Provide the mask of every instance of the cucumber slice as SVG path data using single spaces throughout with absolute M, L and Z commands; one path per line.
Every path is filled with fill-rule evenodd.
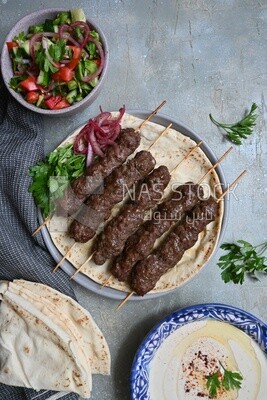
M 26 41 L 22 43 L 20 47 L 22 50 L 23 51 L 24 55 L 29 56 L 30 54 L 30 41 L 28 40 L 24 40 Z
M 12 54 L 15 58 L 17 54 L 18 53 L 18 49 L 20 48 L 16 47 L 13 47 L 12 50 Z
M 66 100 L 71 104 L 73 104 L 77 96 L 77 90 L 75 89 L 68 93 L 67 97 L 66 95 Z
M 71 18 L 72 22 L 81 21 L 86 22 L 86 17 L 84 13 L 83 9 L 79 8 L 75 8 L 71 10 Z

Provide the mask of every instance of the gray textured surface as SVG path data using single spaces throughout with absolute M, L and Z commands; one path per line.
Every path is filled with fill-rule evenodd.
M 78 3 L 70 1 L 30 1 L 0 0 L 1 45 L 13 23 L 26 14 L 41 8 L 82 6 L 87 14 L 102 26 L 109 40 L 110 52 L 110 68 L 105 88 L 95 103 L 81 114 L 70 118 L 46 119 L 46 151 L 52 150 L 75 127 L 98 113 L 100 104 L 104 110 L 116 110 L 124 103 L 128 109 L 154 109 L 164 98 L 168 101 L 164 108 L 164 112 L 194 129 L 207 142 L 217 155 L 222 154 L 229 146 L 217 128 L 208 120 L 209 112 L 219 120 L 234 121 L 241 118 L 254 101 L 259 105 L 259 116 L 254 134 L 241 147 L 236 147 L 224 162 L 223 166 L 229 184 L 245 168 L 248 172 L 231 197 L 230 217 L 224 241 L 235 241 L 242 238 L 256 244 L 266 241 L 266 147 L 267 45 L 267 2 L 251 0 L 210 1 L 206 0 L 156 1 L 148 0 L 82 1 Z M 130 302 L 119 311 L 115 311 L 117 302 L 91 293 L 75 284 L 74 288 L 82 305 L 87 308 L 103 331 L 110 346 L 112 357 L 112 377 L 94 377 L 92 400 L 125 400 L 129 398 L 129 374 L 134 354 L 141 341 L 152 326 L 168 313 L 188 305 L 204 302 L 220 302 L 243 308 L 267 322 L 267 277 L 256 283 L 248 280 L 242 287 L 223 283 L 216 263 L 221 253 L 219 249 L 211 263 L 196 277 L 180 289 L 159 299 L 140 302 Z

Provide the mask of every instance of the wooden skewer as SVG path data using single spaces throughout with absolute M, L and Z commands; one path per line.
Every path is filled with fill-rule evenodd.
M 206 172 L 198 182 L 198 184 L 201 184 L 204 180 L 210 173 L 211 172 L 215 169 L 228 154 L 232 151 L 233 147 L 231 146 L 219 159 L 210 169 Z
M 149 147 L 148 150 L 155 144 L 156 144 L 161 137 L 162 137 L 162 135 L 166 133 L 172 125 L 173 124 L 169 124 L 161 133 Z M 80 271 L 85 264 L 91 260 L 94 254 L 93 252 L 89 257 L 75 272 L 71 277 L 71 279 L 75 277 Z M 140 125 L 139 130 L 143 124 L 149 120 L 152 116 L 156 114 L 156 112 L 167 102 L 165 101 L 163 102 L 162 102 L 160 106 L 158 106 L 156 110 L 151 114 L 150 113 L 149 117 Z M 70 248 L 66 254 L 57 265 L 53 271 L 54 272 L 55 272 L 68 255 L 69 251 L 71 250 L 75 243 L 74 243 L 72 247 Z M 41 229 L 41 225 L 39 228 Z
M 111 274 L 104 282 L 101 286 L 101 288 L 105 287 L 109 282 L 112 276 Z
M 145 150 L 149 151 L 150 150 L 152 146 L 154 146 L 165 133 L 171 128 L 172 124 L 171 122 L 160 134 L 152 144 L 150 144 L 150 146 Z
M 33 232 L 31 236 L 33 237 L 34 236 L 41 230 L 43 226 L 44 226 L 49 222 L 52 217 L 50 214 L 39 227 Z
M 78 242 L 74 242 L 72 246 L 71 246 L 63 257 L 58 263 L 55 268 L 54 268 L 52 272 L 55 273 L 53 272 L 57 272 L 56 271 L 62 263 L 68 256 L 69 254 L 70 256 L 71 251 L 77 243 Z
M 244 175 L 245 175 L 247 171 L 245 170 L 228 186 L 229 187 L 225 190 L 224 194 L 223 192 L 222 194 L 217 201 L 217 202 L 221 201 L 224 197 L 238 182 L 243 176 Z
M 224 197 L 237 183 L 243 176 L 247 171 L 245 169 L 228 187 L 225 191 L 220 197 L 217 201 L 217 202 L 221 201 Z M 129 292 L 123 301 L 119 303 L 119 304 L 116 309 L 118 310 L 120 308 L 124 305 L 135 292 L 134 291 L 130 291 L 132 292 Z
M 85 264 L 91 260 L 95 252 L 93 252 L 89 257 L 76 271 L 71 277 L 72 278 L 79 273 Z M 155 142 L 151 144 L 149 148 L 151 148 L 159 139 L 169 128 L 172 124 L 171 124 L 166 128 L 164 130 L 156 140 Z M 194 150 L 200 146 L 202 142 L 200 143 L 192 149 L 190 151 L 187 155 L 186 157 L 193 153 Z M 103 287 L 108 283 L 108 282 L 111 277 L 111 276 L 100 286 Z M 177 166 L 172 170 L 171 174 L 176 170 Z M 180 160 L 179 165 L 181 162 Z
M 71 279 L 73 279 L 81 270 L 85 264 L 91 260 L 95 252 L 93 252 L 88 258 L 75 272 L 70 278 Z
M 147 122 L 156 114 L 157 114 L 158 111 L 166 104 L 166 100 L 164 100 L 149 116 L 143 121 L 139 127 L 139 131 L 143 126 L 146 122 Z
M 200 179 L 198 183 L 199 184 L 216 168 L 219 164 L 229 153 L 233 148 L 234 147 L 230 147 L 219 159 Z M 111 278 L 112 275 L 111 274 L 101 286 L 101 288 L 105 287 L 109 282 Z M 193 151 L 194 150 L 199 147 L 202 142 L 199 143 L 199 144 L 192 149 L 190 151 L 185 157 L 188 157 Z M 176 170 L 177 166 L 172 170 L 171 174 Z M 181 164 L 181 163 L 182 162 L 178 163 Z
M 119 303 L 119 304 L 116 308 L 116 310 L 120 309 L 130 298 L 134 293 L 134 291 L 131 292 L 130 291 L 123 301 Z
M 214 170 L 229 153 L 233 148 L 232 145 L 218 160 L 200 179 L 198 183 L 199 184 Z M 109 282 L 111 278 L 112 275 L 111 274 L 101 286 L 101 288 L 105 287 Z M 199 144 L 189 151 L 189 152 L 185 157 L 185 158 L 189 156 L 194 150 L 200 146 L 202 142 L 199 143 Z M 172 173 L 176 170 L 177 166 L 172 170 L 171 174 Z M 179 163 L 180 164 L 183 160 Z
M 203 141 L 200 141 L 197 145 L 192 148 L 186 155 L 173 169 L 170 173 L 171 174 L 173 174 L 178 167 L 179 167 L 181 163 L 185 161 L 189 156 L 195 152 L 197 148 L 198 148 L 202 145 Z
M 158 141 L 162 136 L 164 134 L 169 130 L 172 125 L 173 124 L 169 124 L 161 133 L 152 144 L 150 144 L 149 148 L 146 150 L 149 150 L 152 146 L 158 142 Z M 71 277 L 71 279 L 77 275 L 81 270 L 85 264 L 91 260 L 94 254 L 94 251 L 89 257 L 75 272 Z M 106 283 L 105 283 L 101 286 L 104 287 Z

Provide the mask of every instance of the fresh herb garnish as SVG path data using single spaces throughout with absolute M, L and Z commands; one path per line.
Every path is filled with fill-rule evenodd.
M 46 51 L 45 49 L 41 49 L 43 50 L 35 51 L 35 60 L 37 65 L 39 66 L 40 70 L 42 70 L 46 72 L 49 72 L 54 73 L 58 71 L 58 68 L 57 68 L 51 64 L 47 57 Z
M 217 372 L 209 376 L 206 376 L 207 381 L 206 384 L 208 391 L 209 389 L 209 394 L 211 398 L 215 398 L 217 394 L 217 388 L 218 390 L 221 386 L 221 383 L 219 377 L 219 371 L 217 371 Z
M 26 40 L 26 36 L 24 32 L 20 32 L 17 36 L 14 36 L 13 41 L 16 41 L 20 44 Z
M 54 61 L 57 62 L 63 59 L 64 55 L 66 51 L 66 44 L 64 40 L 63 39 L 59 39 L 57 43 L 53 44 L 54 43 L 51 43 L 48 49 L 48 51 Z
M 19 92 L 23 90 L 19 88 L 20 81 L 21 82 L 28 77 L 26 76 L 28 75 L 24 75 L 20 76 L 15 76 L 10 79 L 9 86 L 13 89 Z
M 228 391 L 234 389 L 240 389 L 241 387 L 241 383 L 243 379 L 242 375 L 238 372 L 234 372 L 226 370 L 220 362 L 220 368 L 214 374 L 207 376 L 206 377 L 207 381 L 206 384 L 208 391 L 209 389 L 209 394 L 211 398 L 215 398 L 217 394 L 217 390 L 221 388 L 223 388 Z
M 226 283 L 230 281 L 241 284 L 244 282 L 245 276 L 247 274 L 252 278 L 258 280 L 258 277 L 256 276 L 256 272 L 260 272 L 267 273 L 267 266 L 266 262 L 267 258 L 261 255 L 267 250 L 267 242 L 261 244 L 257 246 L 252 246 L 249 242 L 242 240 L 238 240 L 237 243 L 241 244 L 227 243 L 222 244 L 221 248 L 228 251 L 227 254 L 220 257 L 218 262 L 218 266 L 223 270 L 221 274 L 223 280 Z
M 85 155 L 75 155 L 73 152 L 73 144 L 69 144 L 58 148 L 49 154 L 44 161 L 39 162 L 37 165 L 30 167 L 29 174 L 32 178 L 32 183 L 29 188 L 29 192 L 32 193 L 36 203 L 42 211 L 46 218 L 50 213 L 54 211 L 55 200 L 63 196 L 64 191 L 70 182 L 82 174 L 85 168 Z
M 241 138 L 245 139 L 250 135 L 253 133 L 253 127 L 257 124 L 255 123 L 257 116 L 258 115 L 254 112 L 257 108 L 257 104 L 253 103 L 250 110 L 249 114 L 246 115 L 243 119 L 236 123 L 230 124 L 224 124 L 217 121 L 213 118 L 211 114 L 209 114 L 209 116 L 212 122 L 217 126 L 225 130 L 227 138 L 234 143 L 238 145 L 239 145 L 243 144 Z

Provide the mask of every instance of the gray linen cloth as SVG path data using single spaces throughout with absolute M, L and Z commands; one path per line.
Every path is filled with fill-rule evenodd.
M 37 209 L 32 196 L 28 191 L 31 178 L 28 175 L 28 168 L 44 158 L 44 133 L 41 115 L 31 112 L 14 100 L 8 92 L 0 79 L 0 227 L 0 280 L 11 280 L 21 278 L 26 280 L 44 283 L 74 298 L 74 293 L 67 275 L 60 269 L 55 273 L 51 273 L 56 264 L 45 248 L 41 233 L 31 237 L 32 232 L 38 227 L 37 215 Z M 18 400 L 22 399 L 33 400 L 58 399 L 56 392 L 46 391 L 37 392 L 33 390 L 14 387 L 0 384 L 0 400 Z M 71 400 L 78 399 L 77 394 L 67 394 L 60 398 Z

